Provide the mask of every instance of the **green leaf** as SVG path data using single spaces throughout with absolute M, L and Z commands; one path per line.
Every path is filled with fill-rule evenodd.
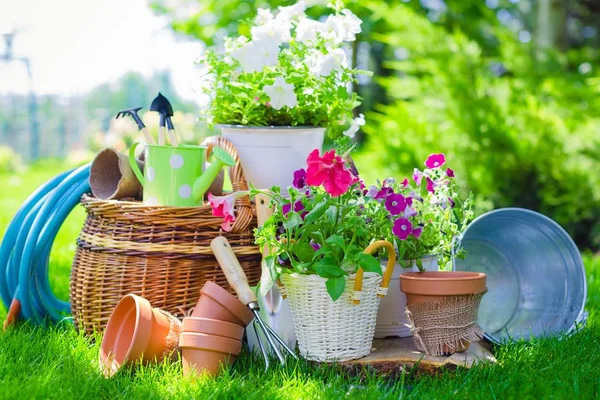
M 320 276 L 325 278 L 329 278 L 342 276 L 345 274 L 344 270 L 340 268 L 340 267 L 334 258 L 330 257 L 325 257 L 322 259 L 313 266 L 313 270 Z
M 284 226 L 288 232 L 292 230 L 298 226 L 303 222 L 301 217 L 300 216 L 297 212 L 289 212 L 287 216 L 287 221 L 284 222 Z
M 339 249 L 344 249 L 345 247 L 345 243 L 344 238 L 340 235 L 335 234 L 331 236 L 326 239 L 326 243 L 332 245 L 330 246 L 341 248 Z
M 358 261 L 359 266 L 366 272 L 374 272 L 380 275 L 382 274 L 382 269 L 380 264 L 378 260 L 373 256 L 362 252 L 359 256 Z
M 332 300 L 335 301 L 344 293 L 345 288 L 346 280 L 344 276 L 334 277 L 327 279 L 326 283 L 326 287 L 329 294 Z
M 315 221 L 319 219 L 327 210 L 328 206 L 327 201 L 323 201 L 319 203 L 305 216 L 305 222 L 306 224 L 310 224 Z
M 293 246 L 293 250 L 298 259 L 303 262 L 312 262 L 315 251 L 310 244 L 305 242 L 301 242 Z
M 278 273 L 275 264 L 276 260 L 276 256 L 266 256 L 261 264 L 262 269 L 260 282 L 259 285 L 259 292 L 261 296 L 265 296 L 271 288 L 278 277 Z
M 337 217 L 338 210 L 337 209 L 335 206 L 329 206 L 327 210 L 326 209 L 326 214 L 331 224 L 335 224 Z

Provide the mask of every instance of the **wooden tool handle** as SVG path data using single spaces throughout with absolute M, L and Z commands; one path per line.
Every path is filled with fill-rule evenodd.
M 219 236 L 212 240 L 210 246 L 214 254 L 230 285 L 236 292 L 240 301 L 246 305 L 257 300 L 255 293 L 251 290 L 244 272 L 227 239 L 223 236 Z
M 170 144 L 174 147 L 179 147 L 179 141 L 175 131 L 173 130 L 168 130 Z
M 158 131 L 158 145 L 162 145 L 161 146 L 165 145 L 165 134 L 166 128 L 163 126 L 159 126 Z

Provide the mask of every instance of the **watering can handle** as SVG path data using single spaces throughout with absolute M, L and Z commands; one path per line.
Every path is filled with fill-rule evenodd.
M 390 242 L 383 240 L 378 240 L 369 245 L 364 251 L 364 253 L 369 254 L 382 247 L 384 247 L 388 250 L 389 256 L 388 261 L 382 283 L 377 294 L 379 298 L 383 298 L 386 294 L 396 261 L 396 252 L 393 246 Z M 362 284 L 364 272 L 362 268 L 359 268 L 356 274 L 354 289 L 353 302 L 355 304 L 360 304 L 361 299 L 359 293 L 362 293 Z
M 138 145 L 144 142 L 136 142 L 130 147 L 129 152 L 129 163 L 131 168 L 142 186 L 145 186 L 145 179 L 143 174 L 138 165 L 135 155 L 135 151 Z

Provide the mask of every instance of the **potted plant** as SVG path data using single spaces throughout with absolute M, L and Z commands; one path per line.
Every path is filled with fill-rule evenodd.
M 412 336 L 405 317 L 406 297 L 400 290 L 399 281 L 400 275 L 408 271 L 437 271 L 439 266 L 444 269 L 451 260 L 454 251 L 459 258 L 463 254 L 459 248 L 454 249 L 455 239 L 459 237 L 473 217 L 472 204 L 472 195 L 462 201 L 454 172 L 446 163 L 445 154 L 431 154 L 424 163 L 425 169 L 415 168 L 411 179 L 406 178 L 399 183 L 390 178 L 377 185 L 369 187 L 367 195 L 384 204 L 392 217 L 384 217 L 374 223 L 381 228 L 380 236 L 393 243 L 398 252 L 399 264 L 395 270 L 387 297 L 382 300 L 377 319 L 375 337 L 399 336 L 404 337 Z
M 395 260 L 395 251 L 391 243 L 380 239 L 379 229 L 373 222 L 388 214 L 385 205 L 367 196 L 367 192 L 348 156 L 349 138 L 336 139 L 336 149 L 323 154 L 316 148 L 307 157 L 307 168 L 294 172 L 293 187 L 289 188 L 289 198 L 282 195 L 280 187 L 273 187 L 270 192 L 274 213 L 256 232 L 257 241 L 268 254 L 264 260 L 260 292 L 265 293 L 279 278 L 289 301 L 300 351 L 308 359 L 319 361 L 346 361 L 370 354 L 379 299 L 385 295 Z M 382 268 L 379 259 L 388 256 L 388 268 Z
M 332 6 L 332 14 L 322 21 L 312 20 L 305 15 L 306 3 L 302 0 L 294 5 L 275 10 L 260 9 L 248 36 L 227 38 L 223 50 L 210 49 L 199 61 L 207 69 L 200 86 L 209 101 L 204 113 L 209 124 L 220 127 L 222 134 L 236 146 L 247 180 L 257 188 L 268 188 L 275 185 L 286 189 L 293 171 L 299 169 L 312 149 L 321 149 L 325 130 L 332 139 L 345 134 L 352 137 L 364 122 L 363 116 L 353 118 L 353 109 L 360 104 L 359 97 L 347 89 L 356 82 L 357 71 L 351 67 L 346 47 L 361 31 L 361 20 L 338 1 Z

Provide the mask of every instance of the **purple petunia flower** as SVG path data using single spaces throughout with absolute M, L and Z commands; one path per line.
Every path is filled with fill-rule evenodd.
M 420 237 L 422 232 L 422 228 L 420 227 L 416 228 L 414 228 L 411 233 L 415 238 L 419 238 Z
M 408 218 L 417 215 L 417 212 L 411 207 L 407 207 L 403 214 L 403 217 Z
M 306 178 L 307 174 L 305 169 L 299 169 L 294 172 L 293 186 L 298 189 L 303 189 L 306 185 Z
M 436 192 L 435 191 L 434 189 L 435 187 L 434 182 L 428 177 L 426 178 L 427 184 L 427 190 L 432 193 Z
M 455 203 L 452 198 L 449 197 L 448 200 L 450 204 L 451 208 L 454 208 L 455 207 Z
M 378 191 L 377 187 L 374 185 L 370 185 L 368 190 L 365 196 L 373 198 L 377 195 Z
M 416 200 L 420 202 L 423 202 L 423 198 L 420 197 L 415 191 L 411 191 L 410 195 L 409 193 L 409 198 Z M 412 205 L 412 200 L 411 201 L 411 202 L 407 204 Z
M 448 168 L 447 167 L 446 174 L 447 176 L 451 178 L 455 177 L 454 171 L 452 169 Z
M 411 197 L 406 197 L 406 202 L 408 206 L 411 206 L 413 203 L 413 198 Z
M 413 174 L 413 179 L 418 187 L 419 185 L 420 187 L 423 175 L 423 174 L 419 169 L 415 168 Z
M 429 169 L 433 169 L 441 167 L 445 162 L 445 158 L 444 154 L 431 154 L 425 162 L 425 164 Z
M 387 198 L 389 194 L 390 195 L 394 193 L 392 188 L 390 187 L 386 187 L 384 186 L 378 191 L 374 198 L 379 200 L 382 199 Z
M 388 187 L 394 184 L 395 183 L 395 179 L 389 177 L 385 179 L 384 178 L 383 185 L 384 187 Z
M 298 212 L 305 209 L 305 207 L 301 201 L 296 201 L 294 204 L 294 212 Z M 286 216 L 291 210 L 291 204 L 284 204 L 282 207 L 282 211 Z M 300 216 L 303 218 L 306 213 L 304 213 Z
M 401 240 L 406 240 L 412 232 L 412 225 L 408 219 L 404 218 L 395 219 L 392 230 L 393 234 L 397 236 Z
M 310 243 L 311 247 L 316 251 L 318 251 L 321 247 L 321 245 L 311 240 Z
M 396 194 L 392 193 L 392 194 L 388 195 L 385 202 L 385 206 L 388 211 L 393 215 L 398 215 L 402 213 L 407 207 L 406 200 L 404 196 L 400 194 Z

